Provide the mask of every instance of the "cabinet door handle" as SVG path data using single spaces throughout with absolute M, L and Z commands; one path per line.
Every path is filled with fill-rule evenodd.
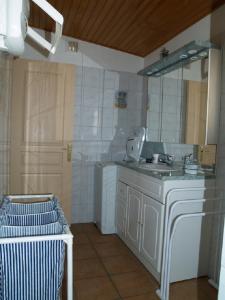
M 69 144 L 68 142 L 67 147 L 67 161 L 70 162 L 71 162 L 72 158 L 72 144 Z

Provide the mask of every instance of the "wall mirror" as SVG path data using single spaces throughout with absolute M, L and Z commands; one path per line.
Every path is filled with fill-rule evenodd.
M 140 74 L 149 76 L 148 81 L 147 129 L 147 141 L 189 144 L 208 145 L 217 143 L 218 123 L 219 118 L 220 68 L 220 50 L 212 47 L 208 42 L 205 48 L 196 48 L 198 43 L 192 42 L 151 66 L 139 72 Z

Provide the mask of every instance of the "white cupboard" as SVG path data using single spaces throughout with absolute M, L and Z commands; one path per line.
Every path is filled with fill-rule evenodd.
M 193 199 L 197 199 L 204 198 L 204 187 L 214 187 L 214 180 L 195 179 L 183 180 L 168 180 L 164 181 L 138 172 L 125 167 L 119 166 L 117 175 L 118 175 L 116 210 L 116 223 L 117 233 L 120 237 L 158 281 L 160 280 L 165 215 L 165 211 L 167 204 L 167 192 L 178 188 L 178 192 L 173 195 L 170 204 L 178 200 Z M 207 275 L 209 254 L 207 251 L 210 238 L 210 231 L 205 229 L 205 221 L 197 218 L 181 221 L 175 233 L 172 254 L 172 262 L 170 276 L 170 282 L 174 282 L 198 277 Z M 203 205 L 195 203 L 188 208 L 186 204 L 178 206 L 173 213 L 177 216 L 181 213 L 187 212 L 202 211 Z M 186 189 L 191 189 L 188 193 Z
M 135 248 L 135 250 L 139 250 L 139 246 L 140 224 L 141 210 L 142 198 L 142 194 L 134 189 L 130 187 L 128 187 L 128 195 L 127 216 L 127 237 L 126 235 L 127 243 L 129 244 Z
M 127 185 L 119 181 L 117 185 L 117 192 L 116 211 L 116 225 L 117 233 L 121 238 L 125 238 L 126 232 L 126 223 L 127 205 Z
M 218 300 L 224 300 L 225 298 L 225 231 L 224 229 L 223 238 L 223 245 L 222 249 L 221 266 L 220 274 L 219 287 L 219 291 Z
M 164 205 L 161 204 L 152 198 L 145 195 L 143 195 L 142 213 L 141 222 L 141 236 L 140 253 L 143 258 L 147 261 L 160 273 L 161 261 L 161 252 L 163 220 L 164 209 Z
M 156 277 L 160 271 L 161 263 L 162 237 L 164 205 L 140 192 L 120 181 L 118 181 L 117 192 L 117 206 L 116 221 L 117 233 L 146 266 Z

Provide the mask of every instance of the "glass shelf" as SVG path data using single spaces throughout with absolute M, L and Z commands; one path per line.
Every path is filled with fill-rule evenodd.
M 147 76 L 151 76 L 158 77 L 177 69 L 185 65 L 198 60 L 203 59 L 208 57 L 209 49 L 218 49 L 219 47 L 214 44 L 210 42 L 196 41 L 192 41 L 181 48 L 173 52 L 167 56 L 162 58 L 149 66 L 138 72 L 139 75 Z

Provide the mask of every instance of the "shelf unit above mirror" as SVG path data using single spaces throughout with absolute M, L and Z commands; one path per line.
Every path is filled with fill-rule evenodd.
M 209 51 L 211 49 L 220 49 L 217 45 L 207 41 L 193 41 L 175 51 L 170 54 L 167 50 L 166 53 L 162 51 L 161 54 L 165 53 L 161 58 L 161 59 L 146 67 L 142 70 L 138 72 L 139 75 L 146 76 L 150 76 L 159 77 L 170 72 L 190 63 L 208 57 Z

